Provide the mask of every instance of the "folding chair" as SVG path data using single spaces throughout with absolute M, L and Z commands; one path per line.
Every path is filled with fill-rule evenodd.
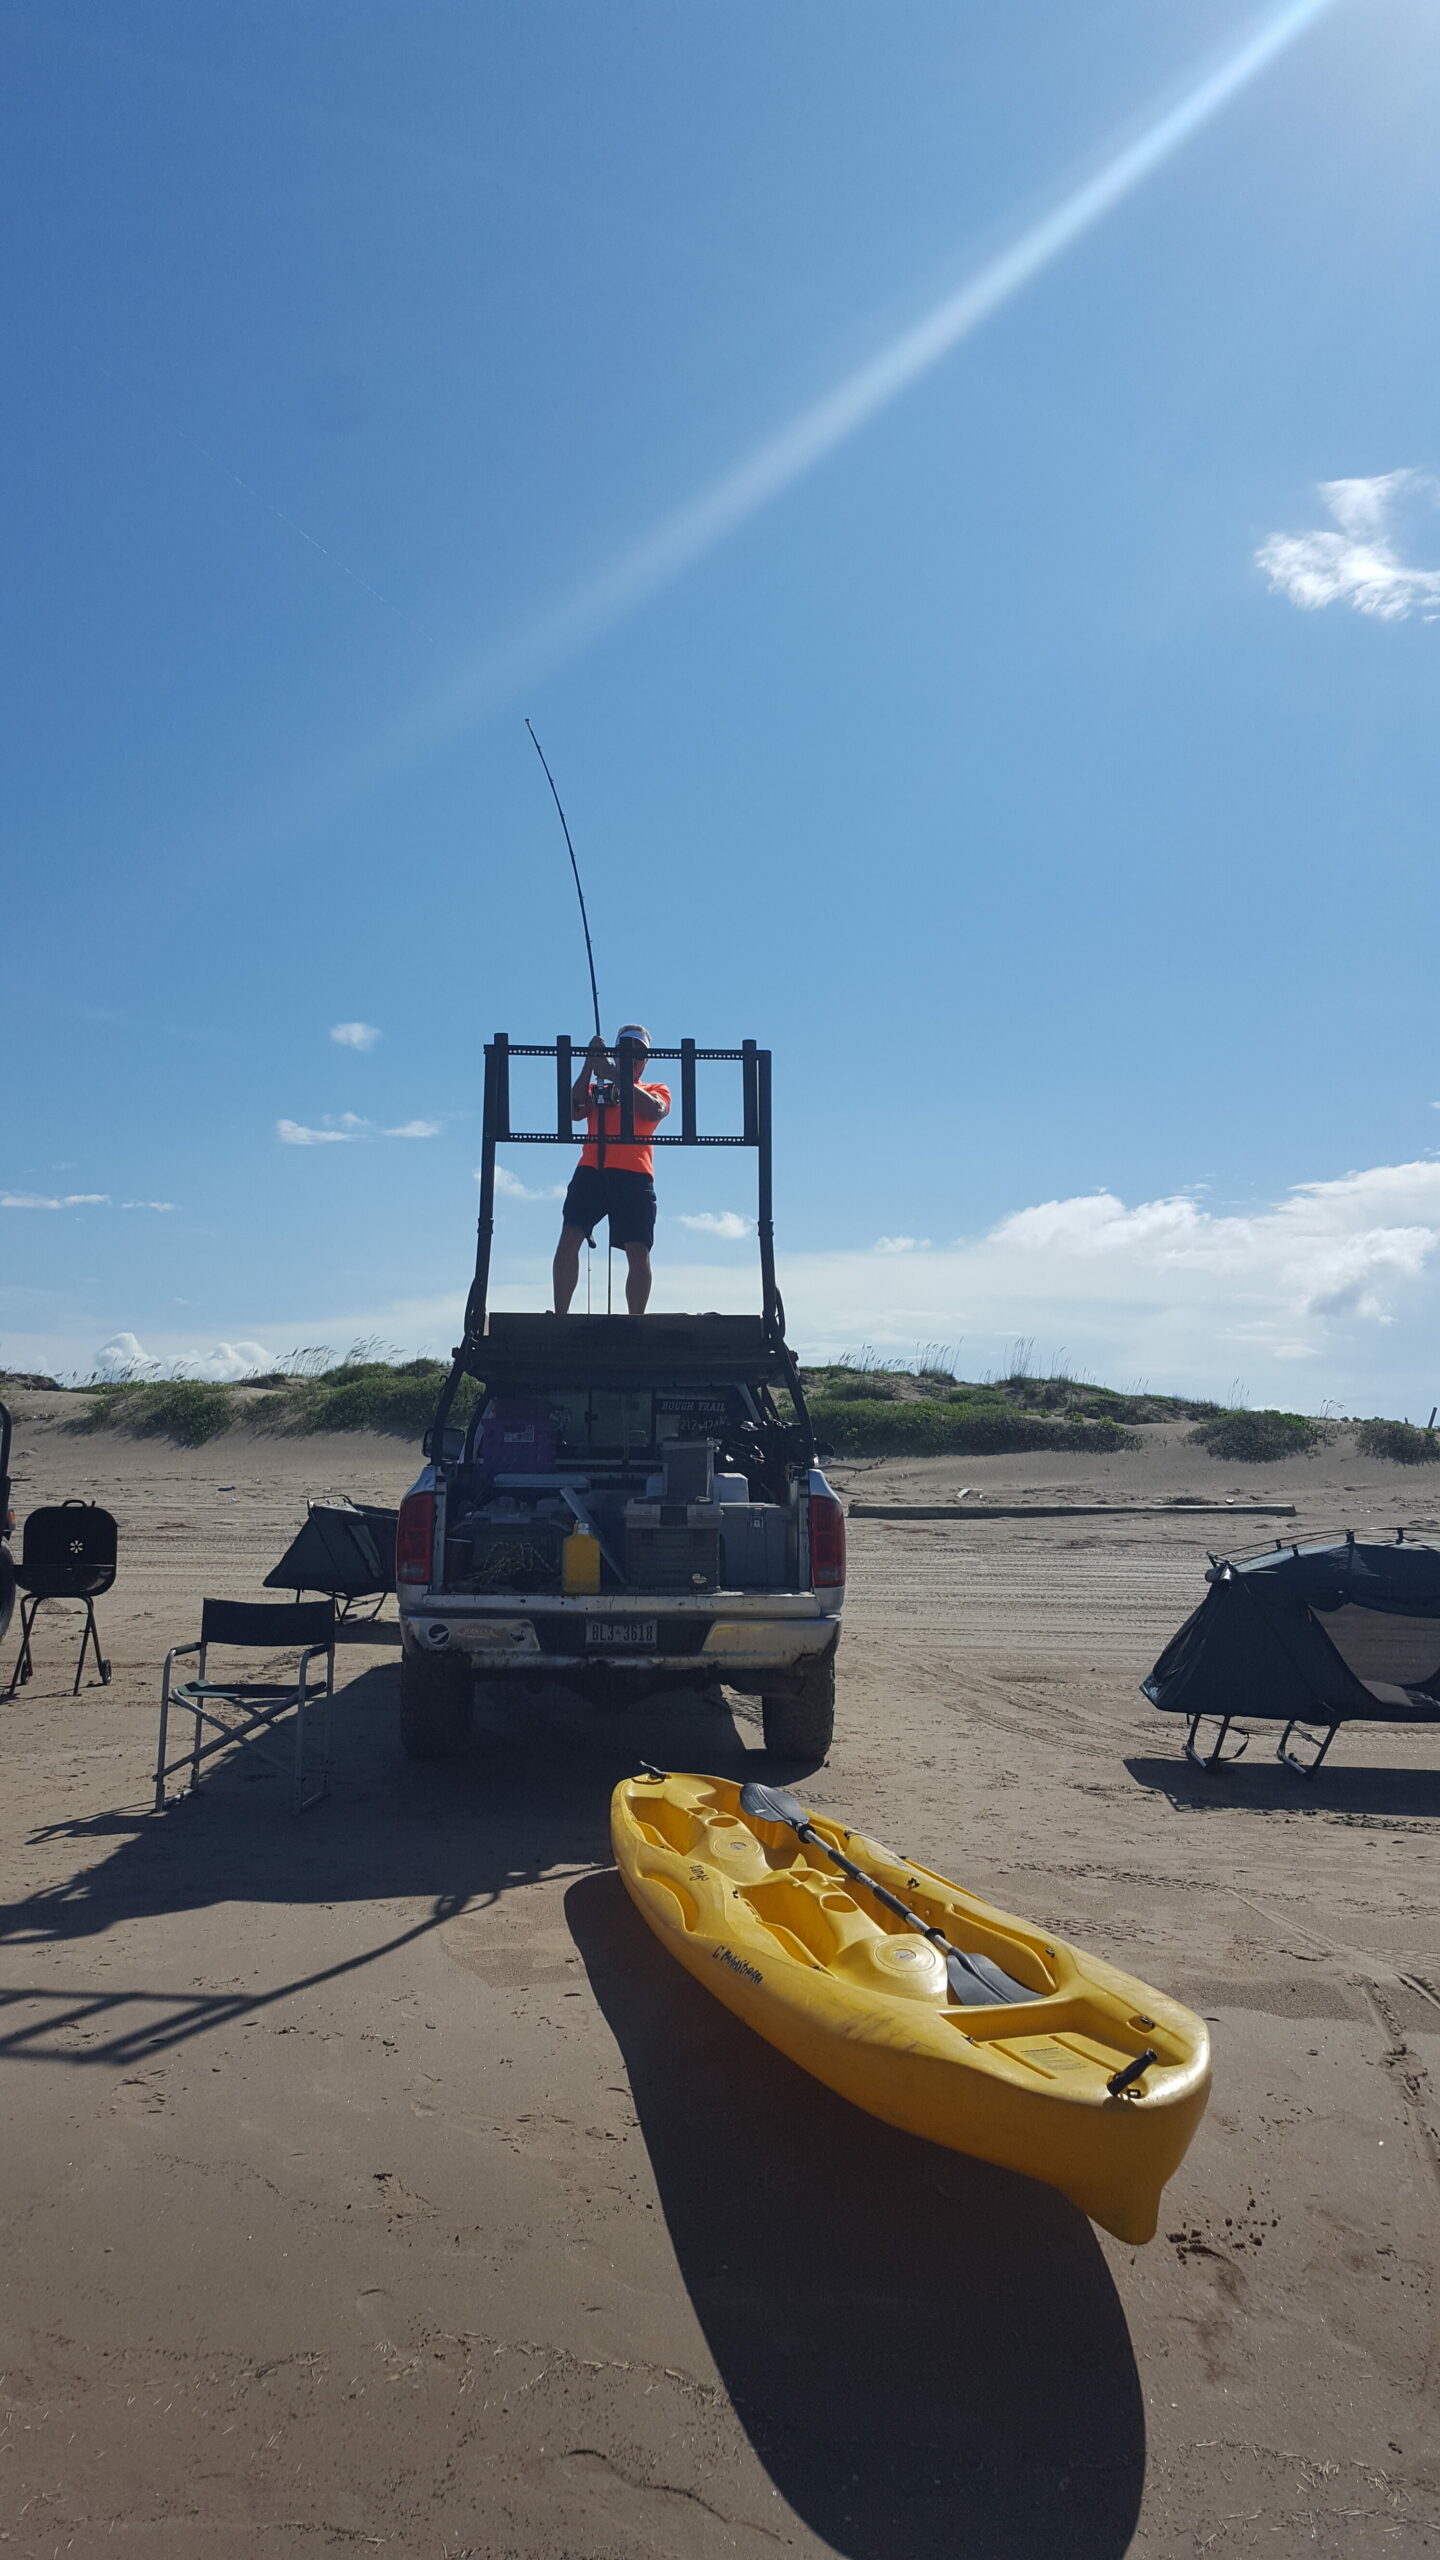
M 155 1784 L 155 1810 L 166 1807 L 166 1779 L 189 1765 L 189 1793 L 199 1787 L 201 1762 L 234 1744 L 247 1743 L 263 1757 L 291 1774 L 296 1812 L 308 1810 L 328 1792 L 334 1671 L 335 1615 L 333 1600 L 280 1604 L 238 1602 L 209 1598 L 203 1602 L 199 1641 L 171 1649 L 163 1669 Z M 297 1652 L 298 1668 L 289 1681 L 211 1680 L 208 1651 L 213 1646 Z M 172 1760 L 165 1756 L 172 1708 L 194 1717 L 194 1740 Z M 313 1768 L 306 1763 L 306 1710 L 322 1703 L 320 1755 Z M 178 1659 L 198 1654 L 197 1677 L 177 1683 L 172 1675 Z M 294 1710 L 293 1752 L 274 1730 Z M 324 1677 L 311 1681 L 310 1666 L 324 1656 Z
M 86 1614 L 72 1692 L 78 1696 L 89 1648 L 93 1647 L 96 1669 L 102 1686 L 111 1682 L 111 1664 L 102 1656 L 93 1600 L 111 1589 L 117 1571 L 117 1524 L 110 1512 L 76 1498 L 31 1511 L 24 1524 L 21 1558 L 13 1573 L 21 1591 L 21 1644 L 6 1696 L 11 1697 L 33 1674 L 32 1636 L 39 1610 L 47 1600 L 82 1602 Z

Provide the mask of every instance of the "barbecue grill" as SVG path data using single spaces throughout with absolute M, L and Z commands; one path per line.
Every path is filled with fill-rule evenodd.
M 117 1570 L 117 1526 L 113 1515 L 98 1506 L 73 1499 L 33 1511 L 24 1523 L 22 1550 L 15 1576 L 21 1592 L 21 1645 L 7 1695 L 11 1696 L 33 1673 L 32 1634 L 38 1611 L 46 1601 L 72 1601 L 84 1604 L 85 1622 L 71 1695 L 79 1694 L 88 1649 L 92 1646 L 100 1684 L 109 1685 L 112 1664 L 101 1653 L 93 1601 L 112 1587 Z

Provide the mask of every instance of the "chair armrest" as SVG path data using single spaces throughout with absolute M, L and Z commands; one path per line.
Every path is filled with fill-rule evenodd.
M 198 1654 L 201 1649 L 200 1640 L 188 1644 L 172 1647 L 167 1654 L 162 1675 L 162 1696 L 167 1696 L 170 1691 L 172 1666 L 176 1659 L 193 1654 Z
M 309 1647 L 301 1654 L 296 1685 L 303 1694 L 308 1675 L 309 1664 L 317 1655 L 328 1657 L 329 1665 L 327 1674 L 326 1689 L 333 1694 L 333 1648 L 329 1643 Z

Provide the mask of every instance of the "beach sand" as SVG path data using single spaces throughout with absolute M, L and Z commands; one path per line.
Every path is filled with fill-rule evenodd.
M 1111 2242 L 1050 2191 L 901 2137 L 851 2111 L 756 2041 L 666 1958 L 628 1906 L 608 1860 L 609 1790 L 642 1756 L 738 1774 L 760 1743 L 753 1701 L 597 1716 L 565 1701 L 483 1714 L 462 1762 L 412 1767 L 398 1751 L 394 1609 L 343 1643 L 335 1791 L 301 1822 L 277 1782 L 222 1766 L 193 1805 L 149 1813 L 159 1663 L 197 1628 L 201 1593 L 254 1594 L 316 1494 L 396 1501 L 414 1452 L 378 1437 L 278 1442 L 235 1431 L 197 1451 L 67 1429 L 64 1399 L 17 1393 L 16 1509 L 79 1493 L 117 1512 L 121 1572 L 98 1614 L 115 1681 L 71 1699 L 76 1613 L 42 1614 L 36 1679 L 5 1708 L 3 2449 L 0 2549 L 22 2555 L 177 2554 L 177 2560 L 692 2560 L 1097 2560 L 1440 2552 L 1436 2248 L 1440 2210 L 1440 1733 L 1351 1727 L 1309 1786 L 1281 1773 L 1262 1730 L 1242 1768 L 1203 1779 L 1136 1684 L 1202 1588 L 1206 1548 L 1267 1536 L 1266 1522 L 1192 1518 L 855 1523 L 835 1750 L 804 1796 L 1185 1998 L 1214 2021 L 1215 2094 L 1148 2249 Z M 1440 1521 L 1440 1481 L 1355 1458 L 1350 1440 L 1274 1468 L 1226 1468 L 1162 1431 L 1132 1456 L 837 1464 L 850 1495 L 885 1498 L 1294 1499 L 1297 1530 Z

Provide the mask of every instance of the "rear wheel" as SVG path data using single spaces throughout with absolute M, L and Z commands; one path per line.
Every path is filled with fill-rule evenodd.
M 835 1653 L 833 1647 L 781 1690 L 763 1694 L 761 1701 L 765 1751 L 779 1759 L 817 1764 L 827 1755 L 833 1739 L 835 1690 Z
M 475 1687 L 468 1663 L 458 1658 L 417 1654 L 402 1652 L 400 1672 L 400 1729 L 402 1746 L 407 1756 L 417 1760 L 433 1760 L 461 1752 L 470 1734 Z

